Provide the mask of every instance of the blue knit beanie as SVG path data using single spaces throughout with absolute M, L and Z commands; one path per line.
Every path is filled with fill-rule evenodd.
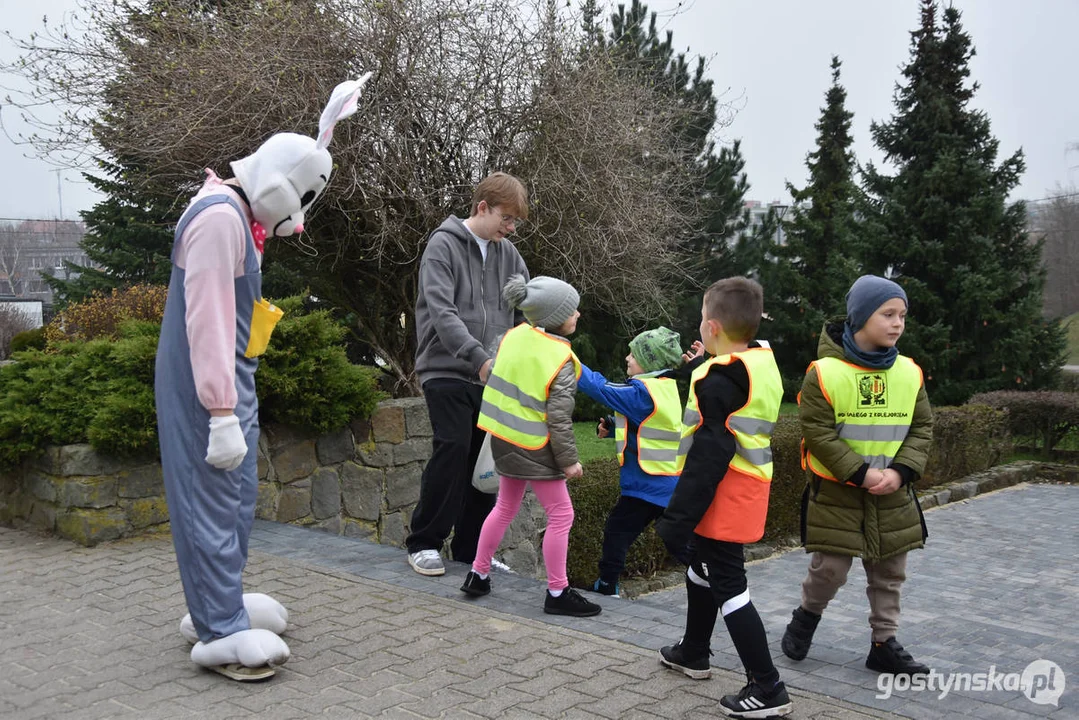
M 899 298 L 908 306 L 908 300 L 905 291 L 897 283 L 882 277 L 871 275 L 863 275 L 857 279 L 851 287 L 846 297 L 847 321 L 853 332 L 859 331 L 878 308 L 890 299 Z

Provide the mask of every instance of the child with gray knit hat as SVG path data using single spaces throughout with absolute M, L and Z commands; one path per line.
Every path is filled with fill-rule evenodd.
M 600 594 L 618 596 L 618 581 L 625 568 L 626 556 L 631 545 L 647 527 L 662 515 L 678 482 L 677 455 L 681 432 L 682 406 L 676 381 L 670 372 L 684 363 L 679 333 L 661 326 L 636 335 L 629 343 L 630 352 L 626 358 L 627 383 L 611 383 L 601 374 L 583 365 L 578 390 L 614 411 L 614 416 L 600 420 L 596 433 L 605 438 L 614 427 L 617 455 L 620 466 L 620 497 L 609 513 L 605 527 L 601 557 L 598 564 L 599 576 L 592 589 Z
M 490 433 L 492 457 L 500 477 L 496 504 L 482 526 L 475 560 L 460 589 L 470 596 L 483 596 L 491 592 L 490 563 L 507 529 L 518 513 L 526 488 L 530 486 L 548 516 L 542 549 L 549 581 L 544 606 L 545 613 L 581 617 L 599 614 L 602 608 L 569 587 L 566 568 L 569 534 L 574 515 L 566 479 L 580 477 L 582 472 L 573 432 L 572 416 L 577 383 L 582 367 L 566 338 L 577 329 L 579 294 L 569 283 L 540 275 L 527 282 L 521 275 L 511 277 L 503 289 L 503 298 L 522 311 L 527 321 L 507 332 L 500 342 L 488 383 L 484 390 L 478 426 Z
M 847 317 L 826 322 L 818 346 L 818 358 L 808 368 L 798 401 L 808 482 L 802 505 L 803 546 L 812 557 L 801 591 L 801 603 L 794 610 L 781 642 L 782 651 L 795 662 L 806 657 L 825 609 L 846 580 L 854 557 L 860 557 L 865 571 L 870 609 L 871 643 L 865 666 L 879 673 L 910 676 L 930 673 L 930 668 L 917 660 L 897 641 L 901 587 L 906 579 L 907 553 L 923 547 L 928 532 L 913 486 L 926 466 L 932 439 L 932 413 L 919 366 L 912 359 L 899 353 L 896 345 L 904 329 L 909 304 L 902 286 L 884 277 L 863 274 L 851 287 L 846 297 Z

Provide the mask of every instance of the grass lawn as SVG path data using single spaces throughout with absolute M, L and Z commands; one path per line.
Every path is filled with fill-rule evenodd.
M 1079 312 L 1063 320 L 1067 333 L 1067 342 L 1068 364 L 1072 364 L 1079 365 Z

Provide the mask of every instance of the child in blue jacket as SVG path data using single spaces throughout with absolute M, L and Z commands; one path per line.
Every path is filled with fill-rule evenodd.
M 671 371 L 683 363 L 679 334 L 663 326 L 637 335 L 629 344 L 630 352 L 626 358 L 628 379 L 626 383 L 610 383 L 603 375 L 583 365 L 577 390 L 615 411 L 614 417 L 601 419 L 597 432 L 605 438 L 613 428 L 620 465 L 620 498 L 610 512 L 605 526 L 602 555 L 599 564 L 599 577 L 592 589 L 602 594 L 617 596 L 619 592 L 618 580 L 624 570 L 628 549 L 647 526 L 662 515 L 678 481 L 676 462 L 681 431 L 682 405 Z

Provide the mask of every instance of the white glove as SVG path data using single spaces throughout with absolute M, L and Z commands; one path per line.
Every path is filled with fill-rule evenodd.
M 209 426 L 210 430 L 207 454 L 205 460 L 216 468 L 228 471 L 234 470 L 240 466 L 248 451 L 239 420 L 235 415 L 210 417 Z

